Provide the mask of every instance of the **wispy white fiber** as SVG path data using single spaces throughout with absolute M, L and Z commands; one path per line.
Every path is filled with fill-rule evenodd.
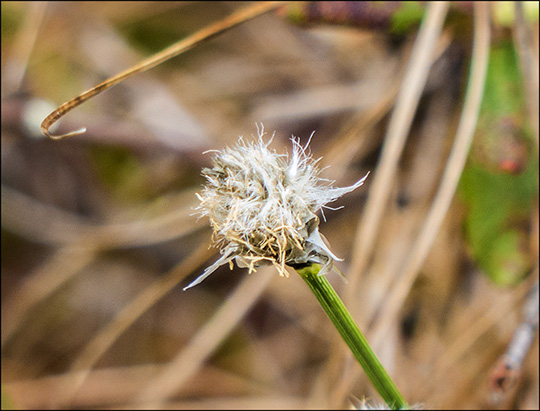
M 351 186 L 342 188 L 332 187 L 333 182 L 319 177 L 318 160 L 313 159 L 307 149 L 309 142 L 303 147 L 297 138 L 292 137 L 292 155 L 278 153 L 268 148 L 271 141 L 263 142 L 264 131 L 262 124 L 258 129 L 258 141 L 246 142 L 241 136 L 236 146 L 217 151 L 213 159 L 213 169 L 205 168 L 202 173 L 207 181 L 201 193 L 197 195 L 201 203 L 196 209 L 199 215 L 209 217 L 213 232 L 213 236 L 222 256 L 184 290 L 200 283 L 220 266 L 229 263 L 234 259 L 239 267 L 248 267 L 250 272 L 262 264 L 273 264 L 282 276 L 288 276 L 285 265 L 316 263 L 321 265 L 321 275 L 332 269 L 334 260 L 340 260 L 329 249 L 318 230 L 319 220 L 315 213 L 331 202 L 361 186 L 368 174 Z

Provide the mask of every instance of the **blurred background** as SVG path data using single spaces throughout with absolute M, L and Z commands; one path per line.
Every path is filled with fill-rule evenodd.
M 538 409 L 538 287 L 538 163 L 538 78 L 538 3 L 516 9 L 514 2 L 502 2 L 491 9 L 491 43 L 485 95 L 472 148 L 457 191 L 429 253 L 409 285 L 402 281 L 403 270 L 439 187 L 463 108 L 475 34 L 474 7 L 467 2 L 451 4 L 431 59 L 431 67 L 401 155 L 389 165 L 396 171 L 381 189 L 386 195 L 370 242 L 362 243 L 363 212 L 373 197 L 373 185 L 389 135 L 388 129 L 426 6 L 393 2 L 295 4 L 264 14 L 98 96 L 69 113 L 53 131 L 59 134 L 87 126 L 87 133 L 57 142 L 44 137 L 38 128 L 43 118 L 60 104 L 181 39 L 249 4 L 241 2 L 7 2 L 2 6 L 2 164 L 2 408 L 142 408 L 256 409 L 352 408 L 362 400 L 379 401 L 315 299 L 298 275 L 282 278 L 269 266 L 249 275 L 245 269 L 222 267 L 196 288 L 181 290 L 218 257 L 207 221 L 192 215 L 202 183 L 201 169 L 210 165 L 211 151 L 254 136 L 261 121 L 277 152 L 290 152 L 293 134 L 305 143 L 315 130 L 310 146 L 314 158 L 321 158 L 322 176 L 346 187 L 371 172 L 364 186 L 331 204 L 344 209 L 326 211 L 320 229 L 343 262 L 337 264 L 350 283 L 331 273 L 329 277 L 406 399 L 427 409 Z M 530 334 L 533 346 L 517 345 L 519 364 L 508 367 L 503 357 L 519 325 Z M 398 305 L 396 313 L 384 307 Z

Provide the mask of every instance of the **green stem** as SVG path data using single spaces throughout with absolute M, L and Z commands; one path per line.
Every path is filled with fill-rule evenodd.
M 320 266 L 316 263 L 309 266 L 295 269 L 308 285 L 350 349 L 357 360 L 362 367 L 375 388 L 391 409 L 401 409 L 410 407 L 400 393 L 372 350 L 367 341 L 345 307 L 342 301 L 324 276 L 319 276 Z

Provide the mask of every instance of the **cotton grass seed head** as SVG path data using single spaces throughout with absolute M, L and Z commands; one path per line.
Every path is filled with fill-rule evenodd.
M 264 132 L 262 125 L 258 128 L 258 141 L 246 142 L 241 136 L 236 146 L 217 151 L 213 159 L 213 169 L 205 168 L 202 173 L 207 181 L 202 192 L 198 196 L 200 203 L 196 210 L 200 216 L 209 216 L 215 242 L 220 249 L 221 257 L 183 290 L 197 285 L 220 266 L 235 261 L 239 267 L 248 267 L 250 272 L 261 264 L 273 264 L 282 276 L 288 276 L 285 265 L 296 265 L 316 263 L 321 265 L 321 276 L 333 267 L 333 260 L 339 260 L 326 245 L 318 230 L 319 220 L 316 213 L 329 203 L 362 185 L 367 175 L 352 186 L 341 188 L 332 187 L 333 182 L 319 177 L 318 160 L 313 159 L 307 149 L 309 142 L 303 148 L 298 139 L 292 137 L 292 154 L 279 154 L 268 147 L 272 139 L 265 143 L 263 139 Z

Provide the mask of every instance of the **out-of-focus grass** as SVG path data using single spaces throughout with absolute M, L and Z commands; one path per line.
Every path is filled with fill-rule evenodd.
M 41 15 L 37 5 L 21 2 L 2 2 L 2 372 L 4 388 L 17 408 L 77 407 L 141 407 L 137 399 L 165 375 L 180 377 L 189 370 L 167 368 L 186 352 L 198 365 L 169 398 L 145 398 L 171 408 L 319 408 L 342 406 L 335 398 L 345 375 L 339 354 L 343 347 L 315 301 L 299 278 L 284 279 L 274 275 L 258 299 L 238 298 L 240 306 L 228 307 L 240 320 L 230 325 L 210 321 L 248 274 L 243 270 L 222 268 L 202 285 L 183 293 L 180 289 L 216 257 L 202 251 L 212 242 L 206 223 L 190 215 L 202 180 L 199 170 L 210 163 L 204 150 L 217 149 L 256 132 L 255 120 L 276 133 L 272 146 L 279 151 L 291 150 L 287 140 L 293 133 L 305 142 L 313 130 L 312 151 L 340 187 L 352 183 L 369 170 L 374 171 L 414 33 L 398 38 L 377 31 L 327 26 L 299 28 L 271 13 L 235 29 L 190 52 L 118 86 L 72 112 L 59 124 L 62 131 L 87 126 L 87 134 L 64 141 L 47 141 L 34 132 L 47 112 L 31 115 L 38 98 L 47 100 L 53 107 L 241 6 L 224 2 L 48 3 Z M 529 354 L 519 383 L 503 402 L 491 404 L 488 389 L 491 367 L 507 345 L 519 321 L 519 308 L 529 282 L 512 289 L 499 289 L 471 267 L 462 231 L 464 207 L 455 200 L 390 335 L 375 349 L 409 403 L 424 402 L 427 408 L 538 408 L 538 347 Z M 396 175 L 370 260 L 361 280 L 363 293 L 356 316 L 360 323 L 376 317 L 412 245 L 437 187 L 461 108 L 472 39 L 454 38 L 451 26 L 445 30 Z M 345 208 L 337 212 L 327 211 L 323 230 L 343 262 L 339 268 L 347 275 L 358 221 L 370 186 L 369 178 L 363 188 L 339 201 Z M 93 340 L 111 324 L 119 330 L 130 323 L 81 380 L 74 370 Z M 374 396 L 362 379 L 354 384 L 351 394 Z M 193 344 L 204 332 L 214 336 L 217 347 Z M 263 281 L 273 274 L 260 270 L 248 278 Z M 494 39 L 511 37 L 509 32 L 495 26 Z M 348 287 L 336 277 L 328 278 L 341 293 Z M 187 271 L 174 275 L 174 267 L 189 260 Z M 360 324 L 368 339 L 373 324 Z M 83 384 L 74 397 L 68 388 Z M 458 24 L 471 27 L 464 15 Z M 167 280 L 182 282 L 174 288 Z

